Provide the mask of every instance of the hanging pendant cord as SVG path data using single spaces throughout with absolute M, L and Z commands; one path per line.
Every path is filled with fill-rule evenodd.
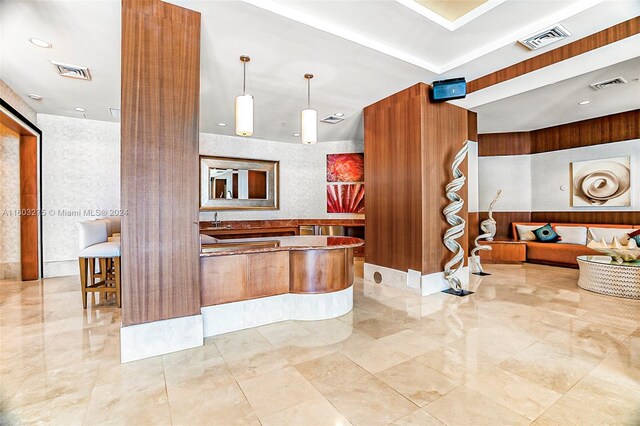
M 243 61 L 243 96 L 246 95 L 246 61 Z
M 308 88 L 308 109 L 310 109 L 310 80 L 311 79 L 307 78 Z

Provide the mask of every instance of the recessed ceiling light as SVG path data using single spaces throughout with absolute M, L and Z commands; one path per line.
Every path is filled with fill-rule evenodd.
M 227 126 L 226 125 L 226 123 L 222 122 L 219 122 L 217 125 L 221 127 Z
M 582 100 L 584 101 L 580 101 L 579 104 L 580 105 L 586 105 L 592 102 L 589 100 Z
M 52 46 L 51 44 L 43 40 L 36 38 L 30 38 L 29 41 L 33 44 L 39 47 L 44 48 L 51 48 Z
M 340 117 L 344 117 L 345 114 L 340 112 L 336 112 L 338 113 L 334 113 L 335 116 Z
M 300 133 L 293 133 L 294 138 L 295 137 L 299 137 L 300 135 Z
M 75 107 L 74 110 L 80 112 L 85 112 L 86 110 L 85 108 L 79 107 Z
M 43 99 L 42 96 L 35 94 L 28 94 L 28 97 L 34 100 L 39 101 Z

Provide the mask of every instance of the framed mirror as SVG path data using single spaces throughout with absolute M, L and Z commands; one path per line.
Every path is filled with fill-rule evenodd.
M 200 210 L 237 210 L 254 209 L 277 210 L 279 206 L 279 161 L 273 161 L 233 158 L 226 157 L 200 156 Z

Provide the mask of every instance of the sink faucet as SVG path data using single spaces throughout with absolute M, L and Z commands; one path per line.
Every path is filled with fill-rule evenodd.
M 214 216 L 214 220 L 210 223 L 216 228 L 221 226 L 222 222 L 223 221 L 218 220 L 218 212 L 216 212 Z

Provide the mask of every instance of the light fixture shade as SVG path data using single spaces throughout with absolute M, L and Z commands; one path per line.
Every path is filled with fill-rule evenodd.
M 312 109 L 304 109 L 301 114 L 301 140 L 303 144 L 315 144 L 317 141 L 317 111 Z
M 235 111 L 235 133 L 240 136 L 253 136 L 253 117 L 254 119 L 253 110 L 254 102 L 253 96 L 249 95 L 236 96 Z

